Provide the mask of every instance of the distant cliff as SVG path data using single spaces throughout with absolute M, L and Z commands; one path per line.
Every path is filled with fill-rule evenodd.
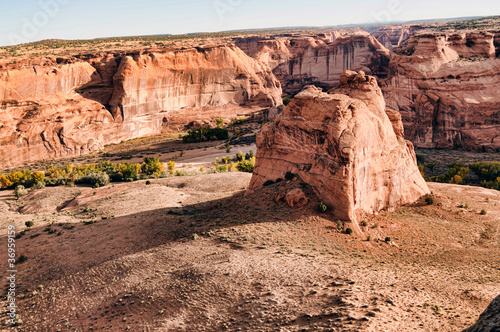
M 209 120 L 216 116 L 234 116 L 238 113 L 252 112 L 257 107 L 271 107 L 281 104 L 281 86 L 268 67 L 248 56 L 237 47 L 229 45 L 145 52 L 85 55 L 69 58 L 37 58 L 1 66 L 0 74 L 0 169 L 42 159 L 78 155 L 97 151 L 107 144 L 142 136 L 161 132 L 170 126 L 181 125 L 200 118 Z
M 251 56 L 269 65 L 282 84 L 284 95 L 295 95 L 306 85 L 314 85 L 327 89 L 339 84 L 338 78 L 345 70 L 362 70 L 368 74 L 386 77 L 390 58 L 389 51 L 372 36 L 365 32 L 358 32 L 350 35 L 328 34 L 322 36 L 282 37 L 260 40 L 253 38 L 242 38 L 235 40 L 236 44 Z
M 400 26 L 380 29 L 373 34 L 395 51 L 389 51 L 375 37 L 362 32 L 344 35 L 334 33 L 308 37 L 290 36 L 260 39 L 254 37 L 236 39 L 235 43 L 251 56 L 269 65 L 282 84 L 285 95 L 294 95 L 307 85 L 315 85 L 326 90 L 338 84 L 337 79 L 344 70 L 362 70 L 378 78 L 389 107 L 401 112 L 407 138 L 419 147 L 433 147 L 493 150 L 500 150 L 500 98 L 497 92 L 500 80 L 500 31 L 421 32 L 422 26 Z
M 476 32 L 461 32 L 457 33 L 428 33 L 414 36 L 408 41 L 408 45 L 391 58 L 388 78 L 381 84 L 388 106 L 400 111 L 402 115 L 406 135 L 416 146 L 495 150 L 500 149 L 500 98 L 498 94 L 500 83 L 500 66 L 498 37 L 500 33 Z

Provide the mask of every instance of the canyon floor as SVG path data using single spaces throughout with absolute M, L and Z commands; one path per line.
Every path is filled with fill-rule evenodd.
M 5 244 L 7 225 L 13 222 L 21 236 L 16 241 L 17 255 L 25 255 L 26 261 L 17 265 L 18 313 L 24 325 L 12 328 L 2 323 L 1 330 L 36 331 L 425 331 L 459 331 L 473 324 L 500 289 L 500 192 L 483 188 L 430 183 L 436 204 L 428 205 L 422 201 L 393 212 L 367 218 L 362 234 L 347 235 L 337 229 L 337 222 L 329 213 L 319 214 L 314 194 L 297 180 L 284 181 L 245 195 L 251 175 L 246 173 L 223 173 L 157 179 L 147 186 L 145 181 L 115 184 L 97 189 L 82 187 L 52 187 L 33 192 L 17 201 L 10 191 L 0 191 L 0 237 Z M 275 202 L 275 195 L 295 187 L 302 187 L 311 199 L 309 205 L 302 209 L 291 209 L 285 202 Z M 24 223 L 33 220 L 35 225 L 27 231 Z M 1 251 L 0 260 L 7 261 L 6 252 Z M 3 304 L 1 316 L 7 317 Z

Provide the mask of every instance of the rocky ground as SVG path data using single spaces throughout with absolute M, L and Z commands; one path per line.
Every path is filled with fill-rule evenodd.
M 148 185 L 143 181 L 114 184 L 103 188 L 67 187 L 46 188 L 32 193 L 17 202 L 10 191 L 0 191 L 0 239 L 6 244 L 7 225 L 13 223 L 21 237 L 17 239 L 17 253 L 28 259 L 17 266 L 18 312 L 24 325 L 12 328 L 2 323 L 1 329 L 7 331 L 222 331 L 459 331 L 473 324 L 500 290 L 500 251 L 499 240 L 500 192 L 483 188 L 430 183 L 435 202 L 432 206 L 422 202 L 366 219 L 361 234 L 348 235 L 338 230 L 338 222 L 327 213 L 317 213 L 317 201 L 310 189 L 295 180 L 277 183 L 245 196 L 251 174 L 225 173 L 158 179 Z M 273 199 L 280 193 L 296 187 L 302 187 L 311 200 L 306 209 L 293 209 Z M 26 231 L 25 221 L 34 221 L 34 226 Z M 1 251 L 0 261 L 7 262 L 6 251 Z M 1 315 L 6 318 L 3 304 Z

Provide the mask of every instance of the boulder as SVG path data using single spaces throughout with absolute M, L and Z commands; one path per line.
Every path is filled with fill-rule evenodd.
M 346 73 L 345 77 L 351 77 L 348 81 L 329 93 L 325 93 L 312 85 L 297 95 L 276 119 L 273 123 L 267 124 L 257 136 L 257 159 L 249 190 L 261 188 L 266 181 L 281 178 L 289 171 L 298 175 L 303 181 L 311 186 L 321 200 L 329 206 L 336 218 L 347 221 L 359 221 L 364 214 L 371 214 L 386 210 L 392 210 L 403 204 L 411 203 L 430 192 L 418 169 L 412 144 L 402 139 L 402 132 L 397 136 L 390 120 L 385 111 L 385 103 L 375 78 L 365 75 L 364 81 L 353 79 L 364 75 Z M 342 90 L 345 94 L 335 93 Z
M 293 189 L 286 193 L 285 200 L 290 207 L 295 208 L 299 208 L 304 206 L 308 203 L 308 199 L 304 192 L 300 189 L 296 188 L 297 189 Z

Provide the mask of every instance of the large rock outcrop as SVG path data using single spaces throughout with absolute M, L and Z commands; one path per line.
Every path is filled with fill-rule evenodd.
M 380 28 L 369 36 L 365 33 L 337 33 L 312 36 L 277 36 L 266 38 L 253 37 L 241 38 L 235 41 L 247 54 L 269 65 L 282 84 L 285 96 L 294 95 L 308 85 L 315 85 L 326 90 L 337 84 L 339 75 L 346 70 L 361 70 L 378 77 L 389 107 L 401 113 L 407 137 L 418 147 L 441 148 L 460 148 L 470 150 L 500 150 L 499 117 L 500 101 L 497 92 L 500 76 L 500 31 L 456 31 L 436 32 L 419 25 Z
M 344 35 L 336 34 L 324 34 L 320 36 L 280 37 L 259 40 L 253 37 L 239 39 L 234 42 L 251 56 L 268 64 L 282 84 L 284 94 L 292 96 L 299 92 L 306 85 L 314 85 L 327 89 L 331 88 L 339 83 L 338 78 L 345 70 L 362 70 L 369 74 L 386 77 L 391 53 L 374 37 L 365 32 L 359 31 L 354 33 Z
M 498 52 L 494 34 L 486 32 L 458 32 L 456 33 L 423 33 L 410 38 L 407 47 L 391 59 L 389 77 L 381 84 L 388 105 L 401 112 L 407 136 L 417 147 L 428 147 L 500 150 L 500 100 L 497 89 L 500 82 L 500 59 L 496 57 Z
M 281 85 L 267 66 L 248 56 L 234 45 L 215 46 L 170 50 L 143 51 L 130 54 L 97 54 L 68 59 L 35 59 L 0 67 L 0 169 L 44 159 L 78 155 L 98 151 L 106 144 L 115 143 L 128 139 L 159 133 L 170 128 L 178 128 L 195 120 L 209 120 L 219 116 L 232 117 L 281 104 Z
M 257 160 L 250 186 L 251 191 L 260 188 L 266 181 L 284 178 L 286 172 L 296 173 L 305 182 L 314 188 L 320 198 L 331 207 L 335 216 L 343 220 L 357 221 L 362 215 L 393 209 L 400 205 L 413 202 L 430 191 L 418 170 L 412 143 L 397 137 L 390 119 L 386 114 L 384 98 L 375 78 L 360 72 L 346 72 L 341 77 L 339 87 L 326 93 L 315 87 L 311 86 L 298 94 L 273 123 L 267 124 L 257 136 Z

